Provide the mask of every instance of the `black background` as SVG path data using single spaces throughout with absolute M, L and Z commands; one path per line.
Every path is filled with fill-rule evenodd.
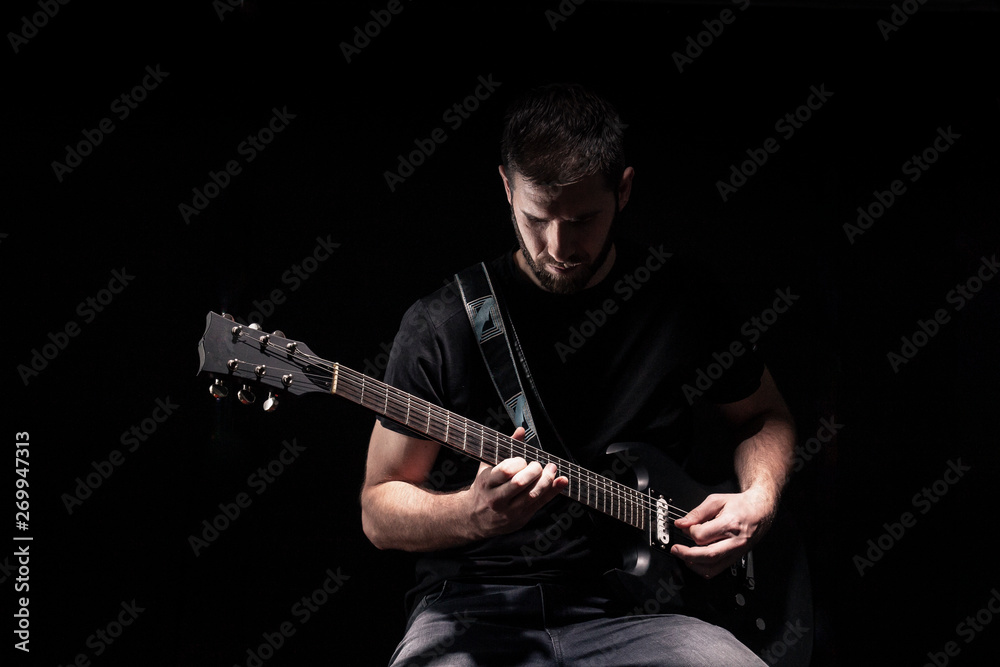
M 288 401 L 274 414 L 209 397 L 195 351 L 209 309 L 246 317 L 277 288 L 287 297 L 263 322 L 356 369 L 378 364 L 406 306 L 461 268 L 511 244 L 506 204 L 496 170 L 499 125 L 504 105 L 525 86 L 548 80 L 581 80 L 608 94 L 621 109 L 636 181 L 627 219 L 633 235 L 663 241 L 671 251 L 697 256 L 733 282 L 745 319 L 769 308 L 779 287 L 800 297 L 758 343 L 797 417 L 803 442 L 828 418 L 843 426 L 794 476 L 786 499 L 804 524 L 817 596 L 817 664 L 924 664 L 955 641 L 954 665 L 984 664 L 1000 643 L 1000 624 L 986 625 L 971 638 L 956 626 L 985 607 L 1000 579 L 994 560 L 997 383 L 1000 286 L 991 281 L 960 311 L 945 296 L 1000 250 L 997 228 L 997 25 L 995 4 L 928 3 L 886 38 L 878 25 L 894 11 L 887 5 L 716 4 L 585 2 L 553 27 L 545 14 L 559 2 L 447 5 L 402 1 L 403 10 L 348 62 L 341 49 L 386 3 L 254 2 L 224 13 L 212 5 L 70 3 L 5 56 L 5 209 L 0 248 L 4 288 L 4 438 L 30 432 L 30 657 L 5 646 L 18 664 L 63 665 L 83 654 L 95 664 L 238 665 L 285 621 L 297 628 L 265 665 L 385 664 L 403 630 L 402 595 L 409 579 L 407 558 L 374 550 L 361 533 L 357 499 L 372 416 L 350 403 L 315 394 Z M 897 178 L 907 191 L 853 244 L 842 228 Z M 772 136 L 781 148 L 724 202 L 715 185 Z M 896 373 L 886 358 L 941 307 L 951 319 Z M 253 503 L 196 556 L 188 540 L 242 491 Z M 448 138 L 392 192 L 383 175 L 440 126 Z M 243 170 L 187 224 L 178 209 L 234 158 Z M 52 166 L 107 116 L 116 126 L 72 172 L 57 176 Z M 681 72 L 672 60 L 727 6 L 736 18 Z M 276 108 L 295 116 L 251 164 L 237 151 L 240 143 L 266 126 Z M 321 586 L 329 570 L 350 577 L 305 624 L 291 612 L 294 604 Z M 293 440 L 305 450 L 258 496 L 247 479 Z M 813 85 L 833 94 L 791 138 L 776 133 L 774 123 L 806 102 Z M 901 165 L 931 145 L 941 127 L 960 136 L 915 183 Z M 441 114 L 474 92 L 481 75 L 501 84 L 458 128 L 448 126 Z M 125 461 L 70 513 L 63 499 L 117 449 Z M 142 82 L 147 66 L 169 73 L 124 120 L 115 116 L 111 102 Z M 971 469 L 924 514 L 912 499 L 958 461 Z M 296 290 L 281 277 L 315 250 L 318 237 L 341 244 Z M 122 446 L 122 434 L 152 416 L 158 398 L 178 406 L 134 452 Z M 862 574 L 855 561 L 907 511 L 916 521 Z M 144 611 L 98 656 L 92 637 L 133 600 Z M 106 289 L 115 269 L 135 277 L 89 322 L 76 307 Z M 25 382 L 23 366 L 72 320 L 80 331 Z M 5 12 L 5 32 L 19 32 L 40 5 L 18 1 Z M 16 574 L 13 540 L 3 553 L 5 598 L 13 600 Z M 11 609 L 3 634 L 13 643 Z

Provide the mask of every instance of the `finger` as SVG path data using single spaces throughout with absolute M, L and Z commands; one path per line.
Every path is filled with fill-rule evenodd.
M 557 475 L 558 471 L 555 464 L 549 463 L 542 470 L 541 474 L 533 487 L 529 491 L 528 496 L 533 499 L 542 498 L 546 500 L 550 499 L 568 486 L 569 482 L 568 478 Z
M 675 521 L 675 525 L 683 529 L 715 518 L 724 507 L 725 502 L 722 496 L 713 494 L 709 496 L 700 504 L 685 515 Z
M 527 463 L 523 458 L 515 457 L 516 458 L 506 459 L 489 469 L 485 481 L 487 487 L 492 488 L 499 487 L 511 481 L 520 471 L 524 469 Z
M 724 571 L 734 562 L 738 559 L 739 555 L 721 542 L 705 547 L 687 547 L 676 543 L 671 549 L 671 553 L 682 560 L 689 569 L 702 576 L 710 578 Z
M 512 439 L 524 442 L 526 432 L 523 427 L 517 427 L 512 435 Z
M 543 480 L 545 470 L 539 462 L 532 462 L 527 464 L 516 473 L 510 480 L 511 484 L 523 490 L 525 489 L 529 490 Z

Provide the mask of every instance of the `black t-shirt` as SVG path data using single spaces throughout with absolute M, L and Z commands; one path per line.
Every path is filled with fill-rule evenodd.
M 612 442 L 653 443 L 681 462 L 693 447 L 695 414 L 703 403 L 727 403 L 749 396 L 759 385 L 763 365 L 741 340 L 737 327 L 728 318 L 728 308 L 708 277 L 693 272 L 659 246 L 646 247 L 618 241 L 613 269 L 600 284 L 573 295 L 557 295 L 539 289 L 517 269 L 512 251 L 488 263 L 491 276 L 504 300 L 544 405 L 561 438 L 579 464 L 600 472 L 598 458 Z M 514 431 L 487 370 L 457 289 L 451 284 L 416 302 L 405 314 L 391 352 L 384 380 L 390 385 L 508 434 Z M 516 532 L 453 549 L 418 556 L 416 585 L 408 598 L 411 603 L 444 579 L 474 579 L 488 581 L 582 580 L 618 566 L 618 552 L 583 514 L 578 504 L 560 496 L 538 512 L 526 526 Z M 426 486 L 437 491 L 458 490 L 471 484 L 479 462 L 443 447 Z M 568 458 L 539 422 L 541 446 L 557 456 Z M 383 417 L 384 427 L 413 435 L 405 428 Z M 742 344 L 743 354 L 726 356 L 736 342 Z

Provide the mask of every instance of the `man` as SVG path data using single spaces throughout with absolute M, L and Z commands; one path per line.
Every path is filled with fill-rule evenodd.
M 741 356 L 704 392 L 691 389 L 697 370 L 736 339 L 703 281 L 689 275 L 680 261 L 659 249 L 632 245 L 616 236 L 619 215 L 632 194 L 634 169 L 625 166 L 620 119 L 608 102 L 579 86 L 561 85 L 534 89 L 509 110 L 504 131 L 500 171 L 519 248 L 489 263 L 491 279 L 499 287 L 551 424 L 540 425 L 542 447 L 561 457 L 558 441 L 586 468 L 611 442 L 652 441 L 678 459 L 698 451 L 693 444 L 697 416 L 702 407 L 740 434 L 732 456 L 740 492 L 711 495 L 674 524 L 694 541 L 693 547 L 674 543 L 670 552 L 700 577 L 711 578 L 738 562 L 771 524 L 790 465 L 794 433 L 792 419 L 767 370 L 749 353 Z M 554 467 L 514 456 L 492 467 L 458 455 L 384 418 L 373 427 L 361 500 L 365 533 L 377 548 L 419 552 L 411 618 L 392 665 L 759 665 L 763 663 L 725 629 L 679 614 L 634 614 L 604 573 L 618 566 L 616 545 L 561 492 L 570 482 Z M 481 422 L 500 403 L 461 301 L 450 286 L 415 303 L 403 318 L 386 374 L 386 383 Z

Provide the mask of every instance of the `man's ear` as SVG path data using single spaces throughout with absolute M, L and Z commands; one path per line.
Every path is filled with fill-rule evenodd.
M 504 166 L 501 164 L 499 167 L 499 172 L 503 182 L 509 204 L 513 205 L 512 204 L 512 188 L 506 173 Z
M 630 166 L 625 169 L 618 187 L 618 205 L 619 211 L 624 208 L 630 196 L 634 174 L 634 169 Z

